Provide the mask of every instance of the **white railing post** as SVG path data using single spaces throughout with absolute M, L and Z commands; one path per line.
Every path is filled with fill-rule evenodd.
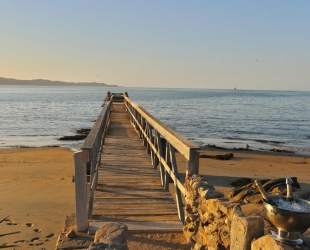
M 87 231 L 88 227 L 87 205 L 88 200 L 87 199 L 87 186 L 86 169 L 86 165 L 87 164 L 82 161 L 82 151 L 77 151 L 79 152 L 74 153 L 75 180 L 75 190 L 76 212 L 76 228 L 78 232 L 83 232 Z

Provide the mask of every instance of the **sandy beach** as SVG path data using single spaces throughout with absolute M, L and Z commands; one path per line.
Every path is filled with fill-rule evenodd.
M 16 249 L 54 249 L 57 239 L 66 216 L 74 213 L 74 185 L 72 181 L 73 171 L 73 152 L 65 148 L 12 148 L 8 149 L 0 149 L 0 219 L 10 216 L 0 224 L 0 234 L 19 232 L 15 234 L 0 237 L 0 244 L 11 244 L 16 245 Z M 310 191 L 310 157 L 299 155 L 283 153 L 244 151 L 232 151 L 234 155 L 232 159 L 225 161 L 204 158 L 200 158 L 200 173 L 206 177 L 208 181 L 218 189 L 224 191 L 232 189 L 230 182 L 240 177 L 246 177 L 255 179 L 297 177 L 303 191 Z M 163 236 L 159 235 L 147 235 L 143 238 L 140 234 L 134 237 L 135 242 L 129 242 L 130 247 L 138 246 L 142 249 L 169 249 L 176 244 L 182 249 L 186 249 L 186 243 L 181 234 L 168 234 Z M 205 149 L 200 153 L 213 154 L 225 154 L 232 152 L 213 149 Z M 184 161 L 178 156 L 179 171 L 184 173 Z
M 229 160 L 220 160 L 200 158 L 200 168 L 199 173 L 205 176 L 211 185 L 213 185 L 221 191 L 226 191 L 232 188 L 230 184 L 231 181 L 237 178 L 245 177 L 253 179 L 270 179 L 292 177 L 297 177 L 298 181 L 301 185 L 301 189 L 306 190 L 310 190 L 310 156 L 300 155 L 289 153 L 262 151 L 240 150 L 219 150 L 207 148 L 202 148 L 201 154 L 218 155 L 233 153 L 234 157 Z
M 73 170 L 73 152 L 65 148 L 12 148 L 0 150 L 0 220 L 8 216 L 8 219 L 0 224 L 0 234 L 15 232 L 20 232 L 16 234 L 0 237 L 0 245 L 6 243 L 11 245 L 17 245 L 19 249 L 54 249 L 58 235 L 59 234 L 66 215 L 70 214 L 74 212 L 74 183 L 72 182 Z

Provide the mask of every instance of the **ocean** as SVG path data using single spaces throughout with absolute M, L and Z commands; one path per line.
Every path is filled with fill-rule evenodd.
M 84 141 L 60 141 L 56 139 L 65 135 L 75 135 L 78 128 L 91 128 L 101 109 L 101 105 L 108 91 L 115 92 L 128 92 L 130 98 L 154 116 L 185 137 L 199 146 L 210 144 L 227 148 L 250 146 L 250 149 L 261 150 L 280 149 L 310 155 L 310 92 L 278 91 L 232 90 L 188 89 L 125 88 L 99 87 L 76 87 L 20 86 L 0 85 L 0 122 L 0 147 L 16 147 L 63 146 L 78 150 Z

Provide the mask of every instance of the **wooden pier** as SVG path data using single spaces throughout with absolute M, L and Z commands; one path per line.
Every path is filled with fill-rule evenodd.
M 198 147 L 181 136 L 151 115 L 128 98 L 127 94 L 114 94 L 108 93 L 102 111 L 87 138 L 81 150 L 74 154 L 75 164 L 76 208 L 76 222 L 78 231 L 87 231 L 92 234 L 105 223 L 114 222 L 124 222 L 130 230 L 139 232 L 143 231 L 162 232 L 181 231 L 184 220 L 184 210 L 182 200 L 185 190 L 183 184 L 179 181 L 175 153 L 178 152 L 185 157 L 187 173 L 198 173 L 199 158 Z M 169 190 L 169 180 L 174 182 L 175 194 L 174 200 Z

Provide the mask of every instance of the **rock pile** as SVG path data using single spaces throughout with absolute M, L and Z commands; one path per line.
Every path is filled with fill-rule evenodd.
M 201 250 L 206 249 L 219 249 L 223 250 L 228 249 L 235 250 L 246 249 L 250 249 L 251 240 L 263 236 L 264 230 L 264 225 L 263 218 L 258 216 L 246 217 L 242 214 L 240 207 L 235 203 L 231 202 L 226 198 L 224 198 L 224 194 L 217 190 L 211 185 L 199 175 L 187 175 L 185 185 L 186 190 L 185 201 L 185 221 L 186 223 L 183 229 L 185 236 L 192 245 L 192 249 L 197 249 Z

